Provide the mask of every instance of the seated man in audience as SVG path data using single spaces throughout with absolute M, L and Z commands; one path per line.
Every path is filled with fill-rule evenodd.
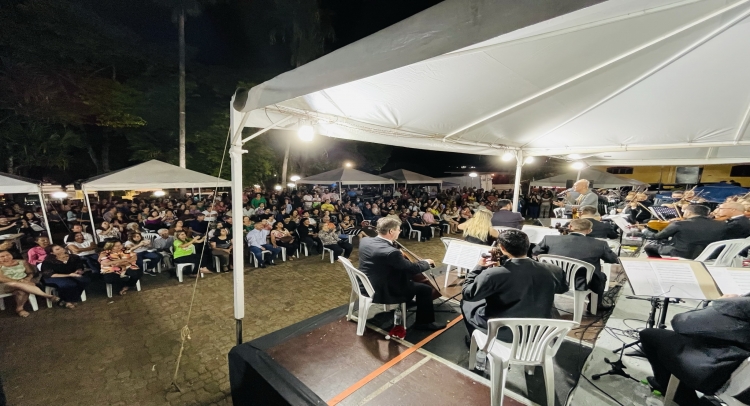
M 266 223 L 262 222 L 255 223 L 254 229 L 247 234 L 246 238 L 250 251 L 256 258 L 260 268 L 264 268 L 268 265 L 276 265 L 273 259 L 277 258 L 281 251 L 281 248 L 276 248 L 271 244 L 267 242 L 267 239 L 270 234 L 270 231 L 266 229 Z M 262 252 L 265 250 L 270 251 L 271 253 L 270 257 L 264 261 Z
M 207 233 L 209 224 L 205 219 L 205 214 L 201 213 L 198 213 L 195 220 L 188 221 L 186 225 L 188 226 L 191 231 L 193 236 L 198 237 L 203 236 Z
M 556 266 L 531 260 L 526 255 L 530 245 L 527 235 L 519 230 L 509 230 L 499 234 L 498 241 L 499 248 L 509 259 L 502 265 L 492 262 L 487 258 L 482 258 L 476 268 L 467 275 L 462 291 L 461 309 L 469 335 L 477 328 L 486 332 L 488 319 L 497 318 L 554 318 L 554 295 L 564 293 L 569 290 L 563 270 Z M 512 341 L 512 332 L 503 328 L 498 335 L 499 339 L 508 342 Z
M 607 242 L 585 237 L 592 231 L 592 223 L 587 219 L 573 219 L 568 226 L 570 231 L 569 235 L 545 236 L 539 244 L 534 247 L 533 255 L 546 254 L 568 257 L 594 265 L 595 270 L 588 285 L 585 280 L 585 270 L 581 269 L 576 272 L 575 289 L 580 291 L 589 290 L 598 295 L 597 309 L 603 311 L 609 310 L 611 306 L 603 307 L 602 302 L 607 277 L 601 271 L 600 261 L 612 264 L 618 263 L 618 257 L 609 247 Z
M 500 199 L 497 203 L 499 207 L 499 210 L 493 214 L 491 222 L 493 226 L 512 227 L 520 230 L 523 226 L 524 220 L 523 216 L 519 213 L 511 211 L 512 205 L 512 201 L 505 199 Z
M 610 223 L 600 221 L 597 208 L 592 206 L 582 206 L 579 211 L 580 218 L 589 220 L 592 224 L 592 231 L 588 235 L 588 237 L 596 238 L 615 239 L 619 236 L 616 230 L 612 227 Z
M 642 234 L 643 238 L 658 241 L 657 245 L 647 245 L 643 248 L 649 257 L 659 258 L 663 255 L 690 259 L 694 259 L 711 243 L 726 239 L 726 226 L 725 222 L 716 221 L 707 217 L 710 211 L 707 206 L 699 205 L 690 205 L 684 208 L 684 220 L 673 222 L 659 232 L 654 232 L 650 230 L 644 230 Z
M 169 230 L 163 228 L 158 231 L 158 237 L 154 239 L 152 243 L 152 247 L 158 251 L 162 256 L 168 256 L 170 252 L 170 248 L 172 248 L 174 243 L 174 237 L 169 235 Z
M 745 215 L 745 208 L 741 203 L 735 202 L 725 202 L 718 206 L 716 215 L 726 218 L 726 230 L 725 239 L 741 239 L 750 237 L 750 220 Z
M 79 256 L 87 265 L 91 270 L 98 273 L 101 268 L 98 260 L 99 256 L 96 251 L 96 246 L 92 240 L 86 240 L 82 232 L 74 232 L 65 238 L 66 242 L 66 247 L 70 252 Z
M 708 307 L 675 315 L 671 322 L 673 330 L 653 328 L 648 328 L 640 331 L 641 347 L 652 367 L 655 376 L 646 378 L 653 388 L 665 393 L 672 374 L 680 381 L 674 400 L 680 405 L 685 406 L 701 404 L 696 394 L 696 390 L 706 394 L 713 394 L 723 386 L 737 367 L 750 356 L 750 297 L 736 297 L 736 295 L 726 295 L 721 299 L 713 301 Z M 745 390 L 734 398 L 745 404 L 750 404 L 750 391 Z

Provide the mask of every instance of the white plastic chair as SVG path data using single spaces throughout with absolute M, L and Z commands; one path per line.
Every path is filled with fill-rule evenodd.
M 469 358 L 469 369 L 474 369 L 476 364 L 476 353 L 478 348 L 482 348 L 487 355 L 487 363 L 491 381 L 491 406 L 503 406 L 503 394 L 508 370 L 511 364 L 523 365 L 527 367 L 541 366 L 543 370 L 547 399 L 547 405 L 554 405 L 555 394 L 554 387 L 554 375 L 553 358 L 560 346 L 564 337 L 577 323 L 570 321 L 549 319 L 510 318 L 506 319 L 488 319 L 488 334 L 483 333 L 479 328 L 472 333 Z M 506 343 L 496 339 L 488 339 L 488 337 L 496 337 L 498 330 L 502 327 L 509 327 L 514 335 L 511 343 Z
M 151 242 L 153 242 L 158 236 L 158 234 L 156 233 L 144 232 L 145 233 L 141 233 L 142 237 L 147 240 Z
M 712 243 L 707 246 L 695 260 L 696 261 L 704 262 L 707 265 L 727 267 L 742 267 L 741 260 L 738 256 L 741 251 L 750 246 L 750 238 L 746 239 L 739 239 L 725 240 Z M 707 259 L 716 251 L 720 251 L 717 257 L 711 260 Z
M 52 286 L 45 286 L 45 293 L 49 295 L 57 296 L 57 292 L 58 292 L 57 288 L 56 288 Z M 86 302 L 87 298 L 85 290 L 81 293 L 80 297 L 82 302 Z M 52 300 L 50 299 L 46 299 L 46 303 L 48 308 L 52 308 Z
M 330 259 L 330 263 L 333 263 L 334 261 L 334 253 L 332 249 L 327 248 L 323 247 L 323 250 L 321 259 L 325 259 L 326 252 L 327 254 L 328 252 Z
M 374 289 L 371 284 L 368 277 L 362 272 L 355 268 L 349 260 L 343 257 L 339 257 L 338 261 L 343 264 L 352 286 L 352 290 L 350 294 L 350 298 L 348 312 L 346 316 L 347 320 L 357 320 L 357 335 L 361 336 L 364 334 L 369 308 L 373 303 L 372 297 L 374 294 Z M 402 325 L 406 328 L 406 303 L 401 303 L 402 321 Z M 354 303 L 357 298 L 359 303 L 358 312 L 358 317 L 353 316 Z M 359 287 L 361 283 L 367 293 L 362 295 Z
M 586 296 L 590 295 L 590 307 L 593 314 L 597 313 L 598 295 L 590 290 L 580 291 L 575 289 L 575 279 L 576 271 L 581 268 L 586 268 L 586 281 L 587 287 L 590 282 L 595 269 L 594 265 L 575 259 L 562 256 L 543 254 L 538 256 L 539 262 L 548 263 L 558 266 L 563 269 L 570 288 L 574 293 L 574 311 L 573 318 L 576 323 L 581 324 L 585 300 Z
M 106 284 L 106 290 L 107 296 L 108 298 L 112 298 L 113 294 L 113 288 L 112 284 Z M 141 291 L 141 285 L 140 280 L 139 280 L 136 285 L 136 287 L 137 291 Z
M 182 283 L 184 279 L 184 269 L 189 267 L 193 269 L 194 265 L 190 263 L 179 263 L 177 264 L 176 265 L 176 275 L 178 279 L 179 282 Z M 201 273 L 201 277 L 205 277 L 203 273 Z
M 213 259 L 215 270 L 218 273 L 222 272 L 221 271 L 221 265 L 220 260 L 218 256 L 214 256 Z
M 250 251 L 250 255 L 253 260 L 253 263 L 256 268 L 258 268 L 260 264 L 259 264 L 257 259 L 254 254 Z M 272 254 L 271 251 L 265 250 L 262 251 L 262 255 L 263 261 L 265 261 L 265 257 L 268 253 L 268 255 Z
M 728 381 L 717 392 L 714 396 L 720 399 L 722 403 L 728 406 L 747 406 L 733 397 L 750 389 L 750 358 L 743 361 L 739 366 L 731 375 Z M 680 380 L 671 374 L 668 384 L 664 400 L 664 406 L 678 406 L 674 401 L 674 397 L 680 382 Z
M 411 225 L 412 224 L 407 221 L 403 222 L 408 225 L 409 234 L 408 238 L 411 239 L 412 237 L 412 235 L 416 234 L 417 236 L 417 240 L 421 242 L 421 231 L 417 230 L 414 230 Z
M 502 233 L 508 230 L 517 230 L 517 229 L 513 227 L 503 226 L 494 226 L 492 227 L 500 233 Z
M 36 297 L 37 296 L 33 294 L 29 294 L 28 301 L 29 302 L 31 306 L 33 311 L 38 311 L 38 303 Z M 12 293 L 8 293 L 4 294 L 0 294 L 0 311 L 5 310 L 4 298 L 7 297 L 13 296 Z

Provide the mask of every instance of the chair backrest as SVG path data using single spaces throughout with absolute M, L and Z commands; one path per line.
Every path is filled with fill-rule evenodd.
M 502 233 L 508 230 L 517 230 L 517 229 L 513 227 L 503 226 L 494 226 L 492 227 L 500 233 Z
M 733 261 L 745 248 L 750 247 L 750 238 L 746 239 L 739 239 L 725 240 L 712 243 L 707 246 L 695 260 L 703 262 L 707 261 L 712 255 L 715 252 L 720 251 L 718 255 L 713 262 L 712 265 L 717 266 L 732 266 Z
M 360 283 L 364 288 L 367 293 L 367 297 L 372 298 L 374 294 L 374 289 L 371 284 L 368 277 L 362 272 L 355 268 L 352 264 L 348 259 L 343 257 L 339 257 L 339 261 L 344 265 L 346 271 L 352 285 L 352 290 L 357 293 L 358 296 L 362 295 L 360 288 Z
M 750 358 L 746 358 L 731 375 L 729 379 L 717 393 L 720 399 L 730 406 L 743 404 L 733 397 L 739 394 L 746 393 L 750 388 Z
M 577 270 L 581 268 L 586 268 L 586 284 L 590 283 L 595 268 L 592 264 L 579 260 L 563 256 L 544 254 L 538 256 L 539 261 L 543 263 L 549 263 L 560 267 L 564 270 L 569 287 L 573 288 L 575 285 L 575 275 Z
M 141 234 L 143 238 L 148 240 L 151 242 L 153 242 L 158 236 L 158 234 L 154 233 L 143 233 Z
M 510 348 L 510 362 L 520 364 L 538 364 L 543 362 L 546 354 L 554 356 L 562 343 L 564 337 L 577 323 L 573 321 L 550 319 L 516 318 L 497 319 L 488 319 L 488 337 L 496 337 L 499 329 L 503 327 L 509 327 L 514 335 Z M 489 340 L 484 351 L 489 351 L 496 340 Z

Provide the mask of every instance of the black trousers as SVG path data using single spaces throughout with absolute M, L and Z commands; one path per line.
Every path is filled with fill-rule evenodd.
M 338 257 L 342 255 L 342 253 L 345 258 L 349 258 L 353 249 L 353 245 L 346 241 L 341 240 L 337 244 L 325 245 L 325 248 L 332 249 L 334 256 L 334 260 L 338 260 Z
M 641 347 L 651 365 L 656 381 L 666 390 L 671 375 L 676 373 L 678 377 L 680 372 L 675 366 L 682 364 L 678 360 L 682 349 L 692 341 L 692 339 L 670 330 L 653 328 L 640 331 Z M 675 396 L 675 401 L 682 406 L 686 406 L 697 405 L 699 400 L 694 389 L 686 387 L 684 383 L 681 382 L 677 389 Z
M 412 283 L 411 293 L 416 296 L 416 301 L 417 307 L 415 324 L 428 324 L 435 321 L 432 293 L 432 287 L 419 283 Z
M 592 276 L 592 278 L 587 287 L 585 281 L 585 270 L 581 269 L 576 272 L 575 285 L 575 290 L 590 290 L 598 295 L 598 300 L 597 307 L 602 305 L 603 294 L 606 283 L 606 276 L 603 272 L 599 271 L 595 271 Z
M 322 253 L 323 245 L 321 240 L 317 237 L 313 237 L 307 236 L 301 240 L 301 242 L 306 244 L 308 248 L 311 252 L 314 248 L 316 252 L 316 254 L 318 254 Z
M 131 287 L 135 287 L 137 283 L 143 275 L 143 271 L 139 269 L 129 269 L 124 272 L 129 278 L 122 278 L 119 274 L 113 273 L 106 273 L 102 275 L 104 282 L 113 285 L 113 291 L 118 292 L 125 286 Z
M 416 231 L 420 231 L 421 233 L 421 238 L 429 240 L 432 236 L 432 232 L 431 227 L 427 226 L 417 226 L 411 225 L 412 229 Z

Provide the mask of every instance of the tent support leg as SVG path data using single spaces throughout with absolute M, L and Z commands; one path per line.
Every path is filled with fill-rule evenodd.
M 519 209 L 519 202 L 521 183 L 521 178 L 523 162 L 523 151 L 519 149 L 516 153 L 516 158 L 517 162 L 516 165 L 516 170 L 514 182 L 513 199 L 513 211 L 518 213 Z
M 87 206 L 90 218 L 92 220 L 91 223 L 92 228 L 91 232 L 93 239 L 94 243 L 98 243 L 98 237 L 96 233 L 93 221 L 93 213 L 92 211 L 90 202 L 87 191 L 85 187 L 82 187 L 82 191 L 84 195 L 84 199 Z
M 233 249 L 232 262 L 234 270 L 232 273 L 233 277 L 233 286 L 234 318 L 236 321 L 236 334 L 237 344 L 241 344 L 242 338 L 242 320 L 245 314 L 244 279 L 244 250 L 245 244 L 243 237 L 242 221 L 234 221 L 232 227 Z M 237 116 L 239 115 L 230 105 L 230 122 L 231 134 L 236 134 L 232 139 L 229 153 L 231 161 L 231 193 L 232 207 L 241 214 L 241 209 L 243 206 L 243 188 L 242 163 L 243 155 L 246 151 L 242 149 L 243 142 L 241 138 L 242 131 L 242 127 L 237 128 L 238 124 Z M 236 213 L 236 217 L 242 219 Z
M 46 208 L 46 204 L 44 198 L 42 189 L 40 184 L 39 190 L 39 194 L 40 204 L 42 212 L 50 243 L 54 244 L 52 237 L 51 229 L 48 221 L 48 217 Z M 91 219 L 93 219 L 93 216 L 89 210 Z M 93 223 L 92 226 L 93 228 Z

